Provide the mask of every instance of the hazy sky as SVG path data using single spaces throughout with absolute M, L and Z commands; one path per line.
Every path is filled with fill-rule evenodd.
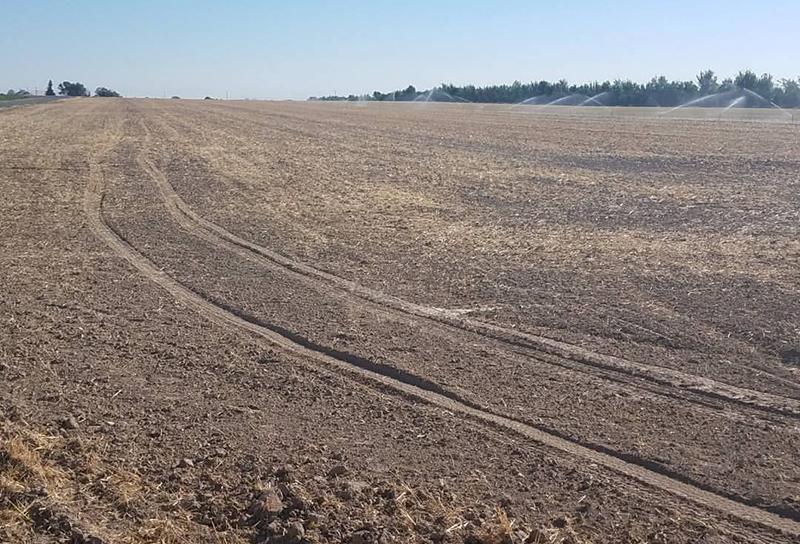
M 659 73 L 673 79 L 691 79 L 700 69 L 711 68 L 724 77 L 746 67 L 780 77 L 800 77 L 800 0 L 777 0 L 765 2 L 727 0 L 654 2 L 621 0 L 553 2 L 465 2 L 396 0 L 388 2 L 247 1 L 183 0 L 178 1 L 8 0 L 0 6 L 0 93 L 11 87 L 44 88 L 48 79 L 79 81 L 91 89 L 103 85 L 129 96 L 215 96 L 306 99 L 309 95 L 343 94 L 393 90 L 412 84 L 422 90 L 443 82 L 484 84 L 565 78 L 573 82 L 621 78 L 644 81 Z

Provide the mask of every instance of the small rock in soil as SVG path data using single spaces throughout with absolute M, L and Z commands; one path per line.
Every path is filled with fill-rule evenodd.
M 192 459 L 186 458 L 182 458 L 178 465 L 179 468 L 190 468 L 194 467 L 194 463 Z
M 346 474 L 347 472 L 347 468 L 343 465 L 339 464 L 341 465 L 336 465 L 329 470 L 328 475 L 330 477 L 335 477 Z

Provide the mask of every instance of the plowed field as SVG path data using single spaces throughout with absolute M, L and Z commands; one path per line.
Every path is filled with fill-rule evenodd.
M 0 111 L 0 408 L 3 412 L 0 459 L 0 541 L 23 542 L 497 542 L 792 542 L 800 534 L 800 124 L 672 119 L 654 116 L 528 115 L 491 106 L 451 104 L 335 104 L 113 99 L 76 99 Z

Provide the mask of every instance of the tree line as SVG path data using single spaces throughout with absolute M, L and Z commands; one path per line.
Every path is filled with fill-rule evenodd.
M 58 85 L 58 94 L 64 96 L 91 96 L 90 93 L 82 83 L 77 82 L 73 83 L 68 81 L 64 81 Z M 105 87 L 97 87 L 94 96 L 101 97 L 122 97 L 119 93 Z M 55 96 L 52 80 L 49 80 L 46 95 L 51 96 Z
M 760 76 L 750 70 L 740 71 L 735 77 L 719 80 L 713 70 L 706 70 L 699 73 L 694 80 L 682 81 L 671 81 L 663 76 L 653 77 L 647 84 L 618 79 L 613 81 L 572 84 L 563 79 L 552 83 L 544 80 L 527 83 L 516 81 L 511 84 L 482 86 L 469 85 L 459 86 L 445 83 L 434 89 L 419 92 L 412 84 L 404 89 L 388 93 L 377 91 L 366 95 L 312 97 L 308 100 L 335 101 L 410 101 L 422 99 L 433 101 L 464 101 L 484 103 L 502 103 L 515 104 L 535 98 L 541 99 L 531 103 L 543 103 L 572 95 L 589 97 L 597 97 L 597 103 L 606 106 L 646 106 L 673 107 L 698 99 L 715 95 L 731 97 L 739 93 L 746 93 L 747 100 L 741 105 L 755 107 L 771 107 L 770 103 L 785 108 L 800 108 L 800 78 L 776 80 L 771 74 L 765 73 Z M 710 100 L 706 100 L 697 105 L 723 105 Z

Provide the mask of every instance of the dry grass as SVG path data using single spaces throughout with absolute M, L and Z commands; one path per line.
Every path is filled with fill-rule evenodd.
M 60 437 L 49 436 L 31 431 L 10 433 L 6 429 L 3 433 L 4 442 L 0 450 L 0 536 L 14 542 L 30 542 L 39 528 L 46 528 L 56 521 L 46 519 L 55 506 L 71 502 L 68 491 L 68 476 L 48 459 Z
M 102 447 L 83 436 L 68 437 L 57 434 L 44 434 L 21 424 L 6 424 L 2 428 L 0 450 L 0 541 L 27 543 L 71 539 L 78 542 L 134 544 L 186 544 L 196 542 L 199 535 L 206 534 L 212 543 L 241 544 L 246 541 L 239 536 L 208 531 L 193 521 L 189 512 L 176 508 L 167 513 L 151 508 L 153 501 L 148 498 L 155 490 L 138 475 L 117 466 L 110 460 L 102 457 Z

